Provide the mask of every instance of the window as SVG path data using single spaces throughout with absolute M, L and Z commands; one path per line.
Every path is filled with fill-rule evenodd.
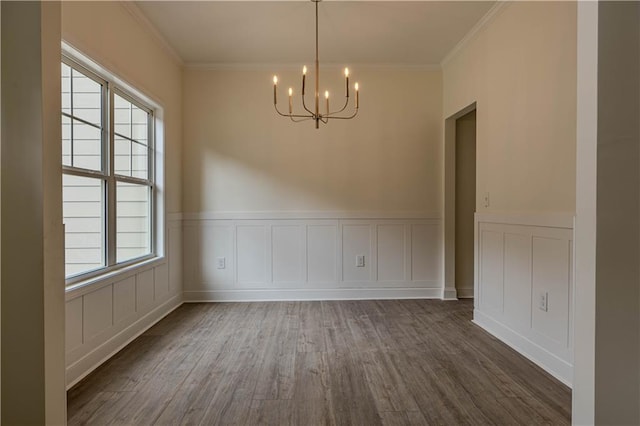
M 65 226 L 65 269 L 68 282 L 96 275 L 106 270 L 149 258 L 155 255 L 154 215 L 155 203 L 154 167 L 155 163 L 154 138 L 154 114 L 152 108 L 107 78 L 100 76 L 70 59 L 64 58 L 62 64 L 62 154 L 63 176 L 63 214 Z

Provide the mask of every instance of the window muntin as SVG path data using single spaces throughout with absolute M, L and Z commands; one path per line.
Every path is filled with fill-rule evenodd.
M 153 111 L 131 95 L 71 60 L 64 57 L 62 64 L 62 138 L 63 198 L 65 229 L 66 276 L 68 284 L 98 274 L 103 270 L 154 256 L 154 199 L 155 195 L 154 174 Z

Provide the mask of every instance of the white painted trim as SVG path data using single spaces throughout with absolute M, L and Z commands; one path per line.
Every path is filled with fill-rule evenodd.
M 476 309 L 474 312 L 474 318 L 472 322 L 474 323 L 506 344 L 517 351 L 566 385 L 571 387 L 573 378 L 573 365 L 563 360 L 547 350 L 526 338 L 499 322 Z
M 189 62 L 184 64 L 184 68 L 190 70 L 217 71 L 267 70 L 273 72 L 285 70 L 302 70 L 302 63 L 205 63 Z M 382 69 L 426 71 L 441 71 L 441 64 L 423 64 L 401 63 L 350 63 L 349 67 L 352 71 L 352 75 L 357 74 L 358 69 Z M 345 65 L 338 63 L 322 63 L 322 69 L 343 69 Z
M 418 211 L 307 211 L 241 211 L 237 212 L 229 211 L 220 211 L 216 212 L 208 212 L 182 213 L 182 219 L 186 221 L 193 220 L 282 220 L 332 219 L 400 219 L 441 220 L 442 215 L 438 212 Z
M 457 291 L 457 295 L 458 299 L 473 299 L 474 297 L 474 288 L 458 288 Z
M 159 256 L 137 263 L 113 270 L 106 272 L 105 273 L 71 285 L 66 288 L 65 296 L 66 302 L 95 291 L 101 288 L 125 279 L 129 277 L 167 263 L 167 258 L 164 256 Z
M 563 228 L 572 229 L 574 221 L 574 214 L 567 212 L 501 212 L 496 211 L 492 212 L 483 212 L 474 214 L 476 222 L 491 223 L 545 227 L 558 228 Z
M 458 296 L 457 291 L 455 288 L 445 288 L 441 290 L 443 291 L 441 296 L 442 300 L 458 300 Z
M 132 1 L 120 1 L 119 4 L 135 19 L 136 19 L 142 28 L 146 29 L 161 48 L 176 64 L 183 66 L 184 62 L 182 58 L 150 20 L 146 16 L 138 6 Z
M 279 289 L 275 290 L 267 289 L 235 290 L 184 291 L 184 303 L 197 302 L 227 302 L 272 301 L 304 301 L 327 300 L 373 300 L 396 299 L 440 299 L 442 294 L 442 288 L 379 288 L 345 289 Z
M 480 31 L 496 18 L 506 7 L 510 3 L 507 1 L 498 1 L 492 7 L 467 33 L 447 54 L 439 64 L 443 68 L 454 58 L 458 55 L 463 48 L 470 42 L 477 37 Z
M 174 310 L 178 308 L 183 303 L 181 294 L 177 294 L 133 323 L 99 346 L 70 365 L 66 367 L 66 374 L 67 390 L 69 389 L 126 346 Z

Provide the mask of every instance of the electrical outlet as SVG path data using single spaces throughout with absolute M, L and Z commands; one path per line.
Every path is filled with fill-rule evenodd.
M 363 255 L 357 255 L 356 258 L 356 267 L 364 267 L 365 265 L 365 256 Z
M 484 200 L 484 207 L 487 208 L 490 206 L 490 194 L 489 192 L 485 192 L 483 202 Z
M 538 305 L 539 309 L 545 312 L 549 311 L 548 310 L 548 292 L 542 292 L 539 294 L 539 298 Z
M 216 265 L 217 269 L 225 269 L 225 257 L 220 257 L 216 258 Z

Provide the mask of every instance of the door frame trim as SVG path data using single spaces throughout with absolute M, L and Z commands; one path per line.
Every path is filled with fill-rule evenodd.
M 445 119 L 444 128 L 444 237 L 444 285 L 442 298 L 445 300 L 457 300 L 458 296 L 455 284 L 455 204 L 456 193 L 455 191 L 456 179 L 456 120 L 465 115 L 477 109 L 477 102 L 474 102 Z M 477 151 L 476 153 L 476 164 L 477 162 Z

